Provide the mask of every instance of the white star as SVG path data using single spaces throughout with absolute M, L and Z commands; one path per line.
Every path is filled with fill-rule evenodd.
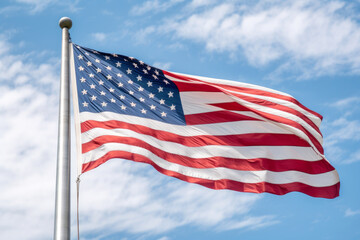
M 128 81 L 129 84 L 133 84 L 133 81 L 131 80 Z
M 78 59 L 80 60 L 84 58 L 83 57 L 80 53 L 80 55 L 78 55 Z
M 97 82 L 100 84 L 98 85 L 103 85 L 105 83 L 101 80 Z
M 88 103 L 84 101 L 82 104 L 83 104 L 83 107 L 88 107 Z
M 132 102 L 129 104 L 133 107 L 137 106 L 136 105 L 136 103 Z
M 142 66 L 144 63 L 143 61 L 139 61 L 139 62 Z
M 83 95 L 86 95 L 87 94 L 87 90 L 83 89 L 82 92 Z
M 110 57 L 109 56 L 105 56 L 106 61 L 107 60 L 110 60 Z
M 153 74 L 152 76 L 154 79 L 158 79 L 156 75 Z
M 118 55 L 114 53 L 115 54 L 111 54 L 115 57 L 118 57 Z
M 108 80 L 111 80 L 112 78 L 112 76 L 108 74 L 107 76 L 106 76 Z
M 135 94 L 134 93 L 134 92 L 130 90 L 129 93 L 131 95 Z
M 115 91 L 113 90 L 115 89 L 111 88 L 108 90 L 112 93 Z
M 127 71 L 126 69 L 127 74 L 132 74 L 132 70 L 128 68 Z
M 90 87 L 91 89 L 95 89 L 96 86 L 93 84 L 91 84 Z
M 161 99 L 160 102 L 160 104 L 163 104 L 161 105 L 165 104 L 165 100 Z
M 145 99 L 141 97 L 138 99 L 142 102 L 146 101 L 145 100 Z
M 105 95 L 107 94 L 103 91 L 101 91 L 100 94 L 104 96 Z
M 140 86 L 138 89 L 138 91 L 142 92 L 144 89 L 144 88 Z
M 121 67 L 121 63 L 119 61 L 116 63 L 116 67 Z
M 83 71 L 85 69 L 81 66 L 77 69 L 79 69 L 79 71 Z
M 154 71 L 156 75 L 159 75 L 159 72 L 156 70 Z
M 86 82 L 86 80 L 83 76 L 80 80 L 82 83 Z
M 126 110 L 126 106 L 124 105 L 122 105 L 121 108 L 122 110 Z
M 118 96 L 120 97 L 120 99 L 124 100 L 125 98 L 125 96 L 123 95 Z
M 122 74 L 118 73 L 117 76 L 121 78 L 122 76 Z
M 148 71 L 145 69 L 141 70 L 146 74 L 148 74 Z
M 113 98 L 110 99 L 112 103 L 115 103 L 117 101 Z
M 87 63 L 87 66 L 92 66 L 92 64 L 89 60 Z
M 107 103 L 105 102 L 103 102 L 101 103 L 102 107 L 106 107 L 107 105 Z
M 129 57 L 129 59 L 134 60 L 136 58 L 132 57 Z
M 161 114 L 162 117 L 166 117 L 167 113 L 163 112 Z
M 102 69 L 98 68 L 96 69 L 97 73 L 101 72 L 101 70 Z
M 95 50 L 92 50 L 93 53 L 97 54 L 99 53 Z
M 163 87 L 159 87 L 158 90 L 158 92 L 163 92 Z
M 175 110 L 176 106 L 175 108 L 175 105 L 172 104 L 170 107 L 171 110 Z
M 85 52 L 85 55 L 89 56 L 89 53 L 87 52 Z
M 167 80 L 163 80 L 166 85 L 170 84 Z
M 122 60 L 127 61 L 129 60 L 125 58 Z
M 169 98 L 172 97 L 173 97 L 173 92 L 170 91 L 168 94 Z
M 123 87 L 123 83 L 119 82 L 118 85 L 118 87 Z
M 138 75 L 137 78 L 138 81 L 142 81 L 142 76 Z
M 150 72 L 151 68 L 150 66 L 149 66 L 147 66 L 147 70 L 149 70 Z
M 95 59 L 95 62 L 100 63 L 100 60 L 99 59 Z
M 90 78 L 94 78 L 94 74 L 90 73 L 89 76 Z
M 151 93 L 150 92 L 149 97 L 150 99 L 154 98 L 155 95 Z
M 109 66 L 107 66 L 106 69 L 110 71 L 112 68 Z
M 144 114 L 146 114 L 147 111 L 144 109 L 143 109 L 140 111 Z
M 91 98 L 92 101 L 95 101 L 97 98 L 94 94 Z
M 138 65 L 135 63 L 133 63 L 133 66 L 136 68 L 138 68 Z
M 156 108 L 156 106 L 152 105 L 150 106 L 151 110 L 155 110 Z
M 152 86 L 152 82 L 148 81 L 147 83 L 148 87 Z

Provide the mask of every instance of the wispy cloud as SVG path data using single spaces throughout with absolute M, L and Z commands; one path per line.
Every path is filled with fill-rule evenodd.
M 105 40 L 106 40 L 107 36 L 107 34 L 100 32 L 96 32 L 98 33 L 93 33 L 92 36 L 95 41 L 102 42 Z
M 360 26 L 357 21 L 357 16 L 352 13 L 350 3 L 342 1 L 298 1 L 269 1 L 245 4 L 241 1 L 223 1 L 217 4 L 210 5 L 205 8 L 195 8 L 207 3 L 200 1 L 193 1 L 183 9 L 193 9 L 193 11 L 180 11 L 178 15 L 164 19 L 165 24 L 157 29 L 160 34 L 166 32 L 176 37 L 204 44 L 208 51 L 227 52 L 232 56 L 244 54 L 249 63 L 255 66 L 261 66 L 281 60 L 275 71 L 269 74 L 268 78 L 282 80 L 287 78 L 296 79 L 306 79 L 325 75 L 338 74 L 360 74 Z
M 351 210 L 349 207 L 345 212 L 345 217 L 349 217 L 357 215 L 360 215 L 360 210 Z
M 332 106 L 340 108 L 348 107 L 352 106 L 350 107 L 353 107 L 355 103 L 356 104 L 360 103 L 360 97 L 356 96 L 352 96 L 354 97 L 350 97 L 343 99 L 339 100 L 332 104 L 330 105 Z
M 130 13 L 134 15 L 142 15 L 146 13 L 154 13 L 163 12 L 177 4 L 184 1 L 185 0 L 172 0 L 166 1 L 154 0 L 150 0 L 152 1 L 147 1 L 143 3 L 140 5 L 135 6 L 131 9 Z
M 275 216 L 262 216 L 258 217 L 246 217 L 242 220 L 241 221 L 225 223 L 227 224 L 225 226 L 221 226 L 220 229 L 225 230 L 229 230 L 247 228 L 254 230 L 256 229 L 265 227 L 277 224 L 281 223 L 279 222 L 281 221 L 277 220 Z

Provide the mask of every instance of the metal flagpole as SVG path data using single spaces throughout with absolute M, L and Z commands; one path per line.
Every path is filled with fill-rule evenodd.
M 72 22 L 70 18 L 64 17 L 59 20 L 59 25 L 62 30 L 62 43 L 61 66 L 60 89 L 59 125 L 58 130 L 58 142 L 57 165 L 56 194 L 55 218 L 54 235 L 54 240 L 70 240 L 70 98 L 69 63 L 69 30 L 72 26 Z

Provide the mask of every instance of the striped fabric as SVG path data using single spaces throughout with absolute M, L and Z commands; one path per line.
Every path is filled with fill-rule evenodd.
M 281 195 L 295 191 L 301 192 L 314 197 L 334 198 L 339 195 L 340 184 L 338 174 L 325 158 L 322 146 L 322 136 L 319 128 L 322 117 L 302 105 L 290 95 L 267 88 L 244 83 L 174 73 L 157 69 L 147 65 L 142 68 L 129 68 L 129 61 L 134 66 L 142 66 L 143 62 L 124 56 L 114 55 L 116 59 L 104 58 L 111 55 L 76 46 L 74 49 L 72 65 L 73 71 L 73 88 L 79 155 L 80 174 L 95 168 L 110 159 L 117 158 L 147 163 L 163 174 L 214 189 L 229 189 L 244 192 L 260 193 L 265 192 Z M 88 104 L 96 104 L 92 100 L 84 98 L 85 83 L 90 80 L 91 72 L 97 69 L 86 69 L 86 61 L 96 64 L 102 55 L 105 62 L 100 62 L 104 67 L 121 59 L 125 59 L 121 66 L 113 64 L 110 71 L 121 71 L 121 78 L 115 80 L 116 72 L 106 88 L 110 90 L 114 86 L 131 81 L 131 88 L 136 83 L 140 84 L 135 89 L 145 89 L 141 94 L 147 91 L 155 94 L 155 102 L 165 101 L 169 109 L 169 115 L 176 108 L 179 122 L 164 120 L 167 115 L 165 110 L 156 114 L 160 117 L 145 117 L 140 114 L 129 114 L 125 111 L 130 107 L 123 98 L 122 110 L 104 109 L 109 106 L 104 103 L 102 108 L 94 105 L 94 110 L 87 110 Z M 156 94 L 161 90 L 170 92 L 168 99 L 156 99 Z M 180 106 L 171 103 L 171 93 L 178 94 Z M 120 104 L 119 93 L 109 103 Z M 144 73 L 146 68 L 156 73 L 152 77 Z M 89 57 L 82 65 L 79 55 Z M 165 90 L 167 82 L 173 84 L 172 90 Z M 151 83 L 162 80 L 159 87 L 154 87 Z M 149 87 L 135 80 L 140 77 Z M 133 90 L 117 88 L 118 91 L 130 92 Z M 95 75 L 95 83 L 99 82 L 100 76 Z M 147 99 L 138 104 L 149 104 Z M 156 112 L 155 103 L 150 107 Z M 86 81 L 80 79 L 85 76 Z

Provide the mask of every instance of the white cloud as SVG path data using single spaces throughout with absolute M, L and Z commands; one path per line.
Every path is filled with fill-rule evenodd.
M 99 32 L 97 33 L 93 33 L 92 36 L 94 39 L 95 40 L 99 42 L 104 42 L 102 41 L 106 40 L 107 36 L 105 33 Z
M 225 230 L 241 229 L 242 228 L 256 229 L 273 225 L 281 223 L 278 219 L 277 221 L 275 216 L 262 216 L 258 217 L 245 217 L 243 220 L 235 222 L 230 222 L 225 225 L 220 227 L 220 229 Z
M 57 78 L 58 64 L 52 62 L 41 64 L 30 63 L 29 56 L 11 55 L 11 45 L 0 38 L 0 46 L 5 45 L 9 47 L 0 57 L 0 70 L 2 74 L 0 78 L 0 88 L 2 92 L 0 99 L 0 110 L 1 114 L 0 125 L 1 134 L 0 142 L 1 146 L 0 153 L 2 157 L 0 163 L 0 184 L 1 188 L 0 203 L 0 239 L 47 239 L 52 236 L 53 228 L 54 196 L 56 152 L 57 112 L 58 113 L 56 88 L 58 84 Z
M 354 96 L 355 97 L 350 97 L 343 99 L 339 100 L 331 105 L 332 106 L 340 108 L 350 107 L 354 107 L 354 104 L 356 104 L 360 103 L 360 97 Z
M 345 146 L 350 145 L 358 145 L 360 141 L 360 122 L 357 118 L 359 108 L 357 103 L 360 102 L 360 99 L 357 97 L 347 97 L 347 98 L 339 100 L 333 103 L 327 105 L 333 108 L 331 110 L 336 110 L 341 116 L 341 117 L 328 122 L 325 122 L 323 127 L 327 133 L 324 139 L 324 147 L 326 151 L 326 155 L 331 159 L 344 164 L 348 164 L 360 161 L 360 150 L 354 151 L 350 153 Z
M 141 4 L 141 5 L 134 6 L 131 10 L 130 13 L 134 15 L 142 15 L 146 13 L 154 13 L 163 12 L 170 8 L 171 7 L 179 3 L 185 1 L 183 0 L 174 0 L 164 1 L 156 0 L 152 0 L 150 1 L 146 1 L 146 2 Z
M 345 217 L 349 217 L 357 215 L 360 215 L 360 210 L 356 210 L 354 211 L 349 208 L 345 211 Z
M 360 28 L 356 16 L 351 11 L 352 4 L 342 1 L 298 1 L 269 1 L 245 4 L 241 1 L 224 1 L 220 3 L 202 8 L 191 7 L 191 5 L 202 5 L 204 1 L 196 1 L 187 5 L 187 9 L 194 9 L 194 11 L 180 11 L 179 15 L 164 20 L 164 25 L 159 28 L 158 33 L 166 31 L 178 38 L 191 40 L 205 45 L 208 51 L 227 52 L 233 57 L 244 54 L 249 63 L 255 66 L 262 66 L 283 59 L 274 72 L 268 76 L 272 79 L 283 79 L 290 74 L 292 79 L 305 79 L 325 75 L 343 73 L 360 74 Z
M 172 64 L 173 63 L 167 62 L 155 62 L 154 61 L 153 66 L 164 70 L 169 70 Z

